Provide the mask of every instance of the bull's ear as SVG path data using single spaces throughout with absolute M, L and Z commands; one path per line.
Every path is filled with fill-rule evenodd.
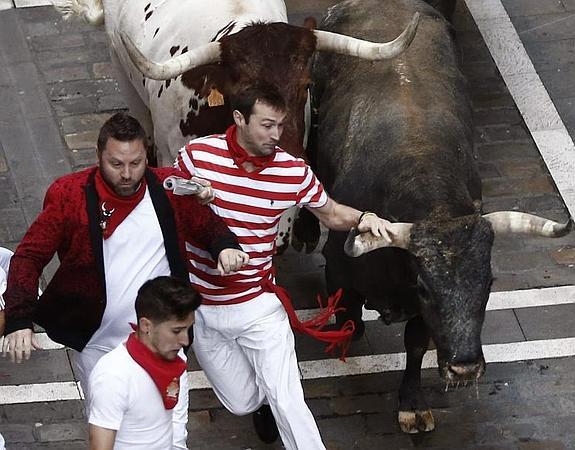
M 382 237 L 378 237 L 369 232 L 361 233 L 354 228 L 351 229 L 344 245 L 344 250 L 347 255 L 352 257 L 356 257 L 379 248 L 388 247 L 394 247 L 408 249 L 410 241 L 410 234 L 413 223 L 392 223 L 389 230 L 390 234 L 391 242 Z

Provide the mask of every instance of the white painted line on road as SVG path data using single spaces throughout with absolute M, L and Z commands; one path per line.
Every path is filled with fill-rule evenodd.
M 534 307 L 549 306 L 575 303 L 575 285 L 556 287 L 524 290 L 493 292 L 490 295 L 486 311 Z M 298 310 L 297 314 L 301 321 L 310 319 L 318 314 L 319 309 L 311 309 L 309 310 Z M 376 311 L 364 309 L 362 317 L 364 321 L 370 321 L 379 319 L 379 313 Z
M 575 146 L 565 126 L 539 76 L 504 7 L 500 0 L 466 0 L 467 5 L 498 68 L 545 162 L 571 217 L 575 217 L 575 191 L 572 180 L 575 169 Z
M 16 8 L 24 8 L 40 6 L 52 6 L 52 1 L 50 0 L 14 0 L 14 1 Z
M 369 374 L 403 370 L 405 366 L 405 353 L 394 353 L 392 354 L 369 355 L 347 358 L 345 363 L 335 359 L 304 361 L 298 363 L 304 380 L 344 376 Z M 557 339 L 484 345 L 483 349 L 485 357 L 487 363 L 501 363 L 575 356 L 575 337 Z M 79 388 L 75 382 L 62 382 L 38 384 L 0 386 L 0 405 L 7 404 L 44 402 L 81 399 Z M 207 389 L 211 387 L 202 371 L 193 371 L 188 373 L 190 382 L 190 390 Z M 425 369 L 437 367 L 435 350 L 426 352 L 422 366 Z
M 14 5 L 12 0 L 0 0 L 0 11 L 14 8 Z
M 406 356 L 404 352 L 399 353 L 350 357 L 344 363 L 336 359 L 309 361 L 303 361 L 299 363 L 303 379 L 316 379 L 343 376 L 369 374 L 403 370 L 405 366 Z M 484 355 L 487 363 L 498 363 L 575 356 L 575 337 L 559 339 L 521 342 L 502 344 L 491 344 L 483 346 Z M 190 383 L 191 389 L 205 389 L 210 387 L 203 372 L 195 371 L 190 373 Z M 425 369 L 437 367 L 436 350 L 426 352 L 422 365 Z
M 80 394 L 76 382 L 71 381 L 69 382 L 59 382 L 35 384 L 12 385 L 0 386 L 0 404 L 32 403 L 39 402 L 46 402 L 68 400 L 80 400 Z

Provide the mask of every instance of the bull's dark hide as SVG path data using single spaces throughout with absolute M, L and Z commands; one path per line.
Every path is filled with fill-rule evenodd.
M 443 15 L 451 16 L 455 2 L 432 1 L 436 9 L 420 0 L 349 0 L 331 8 L 319 28 L 375 41 L 388 40 L 401 31 L 415 10 L 422 15 L 417 34 L 410 49 L 391 61 L 369 62 L 333 55 L 317 55 L 313 65 L 314 102 L 319 114 L 310 157 L 320 178 L 336 200 L 362 210 L 370 210 L 393 221 L 414 223 L 408 250 L 393 248 L 380 249 L 356 258 L 347 257 L 343 251 L 344 233 L 330 232 L 324 251 L 328 289 L 332 292 L 343 286 L 347 312 L 338 317 L 339 324 L 350 317 L 356 322 L 358 336 L 362 334 L 361 305 L 378 310 L 386 322 L 408 319 L 405 336 L 408 364 L 400 390 L 399 420 L 403 430 L 409 432 L 428 431 L 434 428 L 433 418 L 419 386 L 421 361 L 431 335 L 436 345 L 441 374 L 447 381 L 474 380 L 484 372 L 480 335 L 491 282 L 490 258 L 494 231 L 476 210 L 481 198 L 481 187 L 472 152 L 471 113 L 466 91 L 466 82 L 459 68 L 452 27 Z

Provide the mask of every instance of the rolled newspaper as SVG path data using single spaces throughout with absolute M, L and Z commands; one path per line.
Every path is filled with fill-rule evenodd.
M 165 179 L 163 183 L 163 187 L 167 190 L 171 190 L 176 195 L 195 195 L 199 193 L 204 187 L 200 184 L 191 180 L 175 176 L 170 176 Z

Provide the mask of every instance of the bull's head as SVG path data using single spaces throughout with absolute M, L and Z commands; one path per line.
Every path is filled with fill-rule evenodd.
M 400 247 L 409 251 L 414 257 L 417 275 L 417 290 L 419 301 L 419 310 L 436 345 L 439 369 L 442 376 L 448 382 L 473 380 L 481 376 L 485 367 L 480 336 L 492 279 L 490 263 L 491 249 L 495 233 L 506 232 L 535 234 L 550 237 L 558 237 L 568 233 L 572 222 L 563 224 L 520 212 L 496 212 L 484 216 L 474 215 L 442 220 L 424 221 L 412 224 L 400 223 L 392 224 L 393 237 L 391 243 L 368 233 L 358 234 L 354 231 L 349 234 L 345 248 L 347 255 L 356 256 L 383 247 Z
M 160 80 L 168 80 L 182 75 L 182 82 L 205 98 L 214 88 L 225 97 L 235 93 L 245 85 L 257 81 L 265 80 L 278 86 L 288 105 L 288 113 L 280 145 L 292 154 L 299 155 L 303 153 L 302 145 L 305 130 L 304 121 L 304 108 L 307 98 L 307 89 L 310 82 L 308 71 L 308 61 L 315 50 L 339 53 L 372 60 L 392 58 L 403 52 L 414 38 L 420 15 L 416 13 L 403 33 L 393 41 L 385 43 L 374 43 L 320 30 L 312 30 L 283 23 L 256 23 L 246 27 L 236 33 L 225 36 L 221 40 L 190 50 L 163 63 L 148 61 L 126 34 L 121 36 L 123 42 L 132 61 L 145 77 Z M 222 113 L 231 117 L 230 111 L 223 107 Z

